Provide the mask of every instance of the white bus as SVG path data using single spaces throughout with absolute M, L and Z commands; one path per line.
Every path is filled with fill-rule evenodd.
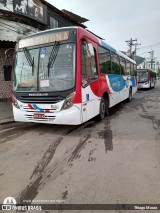
M 139 69 L 137 70 L 138 82 L 138 87 L 139 89 L 144 88 L 154 88 L 156 83 L 156 73 L 149 69 Z
M 12 94 L 13 112 L 15 121 L 28 122 L 36 122 L 40 123 L 78 125 L 96 116 L 101 120 L 108 114 L 111 107 L 126 99 L 131 100 L 132 96 L 137 90 L 137 82 L 134 74 L 136 70 L 136 62 L 107 44 L 101 39 L 85 29 L 78 27 L 68 27 L 48 30 L 22 38 L 17 44 L 15 51 L 14 64 L 12 72 L 12 83 L 13 87 Z

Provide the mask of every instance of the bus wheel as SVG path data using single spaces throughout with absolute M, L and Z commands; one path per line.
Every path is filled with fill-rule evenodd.
M 151 83 L 150 81 L 150 90 L 152 88 Z
M 132 89 L 130 87 L 129 92 L 129 96 L 127 100 L 129 103 L 132 99 Z
M 109 100 L 105 98 L 105 115 L 108 116 L 109 116 Z
M 97 117 L 97 120 L 103 120 L 105 117 L 106 110 L 105 101 L 103 97 L 101 97 L 100 105 L 100 109 L 99 114 Z

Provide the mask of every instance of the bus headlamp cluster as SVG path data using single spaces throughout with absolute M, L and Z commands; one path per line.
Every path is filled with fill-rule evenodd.
M 68 96 L 67 97 L 64 102 L 63 107 L 62 105 L 62 110 L 68 109 L 72 107 L 73 105 L 73 100 L 75 96 L 75 92 L 72 93 Z
M 17 99 L 12 95 L 12 102 L 15 107 L 19 109 L 20 109 Z

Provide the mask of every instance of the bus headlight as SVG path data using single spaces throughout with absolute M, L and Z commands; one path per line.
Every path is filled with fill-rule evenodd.
M 66 97 L 66 98 L 63 104 L 62 109 L 63 110 L 71 108 L 73 105 L 73 100 L 75 96 L 75 92 L 72 93 Z
M 12 102 L 15 107 L 19 109 L 20 109 L 17 99 L 12 95 Z

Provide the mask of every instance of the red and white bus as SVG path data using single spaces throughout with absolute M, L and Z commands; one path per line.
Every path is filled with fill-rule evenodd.
M 136 63 L 127 56 L 116 50 L 94 34 L 80 27 L 68 27 L 64 28 L 53 29 L 37 33 L 23 38 L 18 41 L 16 46 L 12 76 L 13 88 L 12 100 L 13 106 L 13 112 L 15 121 L 44 123 L 53 124 L 58 124 L 77 125 L 87 121 L 96 116 L 101 120 L 109 113 L 109 109 L 118 103 L 126 99 L 131 100 L 132 96 L 137 90 L 137 83 L 136 79 L 133 75 L 136 70 Z
M 144 88 L 154 88 L 156 83 L 156 73 L 149 69 L 139 69 L 137 70 L 138 82 L 138 87 L 139 89 Z

